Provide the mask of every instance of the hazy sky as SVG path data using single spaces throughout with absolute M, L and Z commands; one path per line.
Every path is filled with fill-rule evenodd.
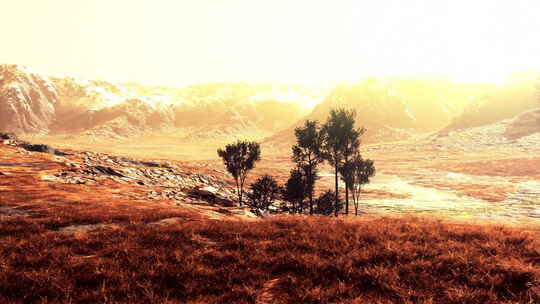
M 0 62 L 25 64 L 47 73 L 76 75 L 81 77 L 169 84 L 233 80 L 276 81 L 308 83 L 357 79 L 368 76 L 430 73 L 447 74 L 467 80 L 501 80 L 512 70 L 536 68 L 540 67 L 540 1 L 498 0 L 450 0 L 446 1 L 428 0 L 214 0 L 0 0 L 2 15 L 0 19 Z

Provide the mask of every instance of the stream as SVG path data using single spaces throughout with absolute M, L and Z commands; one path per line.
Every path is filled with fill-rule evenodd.
M 415 176 L 401 176 L 379 173 L 373 178 L 370 184 L 364 186 L 364 190 L 381 190 L 386 192 L 405 195 L 407 198 L 376 198 L 360 199 L 360 211 L 364 213 L 387 214 L 412 214 L 424 216 L 438 216 L 462 219 L 477 219 L 497 221 L 507 223 L 540 225 L 540 181 L 532 181 L 513 183 L 502 177 L 478 176 L 427 170 L 418 170 Z M 517 190 L 509 195 L 502 202 L 491 202 L 463 194 L 456 190 L 438 188 L 430 185 L 442 181 L 449 183 L 461 183 L 468 182 L 478 184 L 502 185 L 512 184 Z M 321 175 L 321 182 L 333 186 L 333 174 L 324 171 Z M 344 187 L 341 182 L 340 187 Z

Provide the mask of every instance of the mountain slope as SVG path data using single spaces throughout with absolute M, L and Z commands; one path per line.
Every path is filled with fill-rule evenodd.
M 297 100 L 306 100 L 311 103 L 322 98 L 321 92 L 297 86 L 239 83 L 214 83 L 195 85 L 183 88 L 148 86 L 133 84 L 123 84 L 94 80 L 83 80 L 71 77 L 49 77 L 33 72 L 27 67 L 15 65 L 0 65 L 0 130 L 25 134 L 63 134 L 71 136 L 87 136 L 109 138 L 141 136 L 150 133 L 183 133 L 188 140 L 196 140 L 202 138 L 235 138 L 240 137 L 261 138 L 288 127 L 308 112 L 306 108 L 298 105 Z M 171 129 L 182 129 L 177 132 Z
M 470 105 L 465 108 L 462 114 L 457 116 L 444 128 L 438 133 L 445 134 L 449 132 L 491 124 L 506 119 L 510 119 L 524 112 L 538 107 L 537 98 L 537 91 L 535 88 L 535 81 L 531 80 L 527 81 L 512 82 L 500 87 L 496 88 L 474 100 Z
M 367 131 L 363 139 L 368 142 L 399 140 L 408 138 L 415 134 L 437 130 L 448 124 L 454 116 L 458 115 L 473 98 L 489 90 L 491 86 L 483 84 L 467 84 L 441 80 L 403 79 L 391 78 L 389 79 L 366 79 L 351 85 L 343 85 L 338 87 L 328 95 L 324 101 L 316 106 L 312 112 L 296 124 L 295 126 L 301 125 L 305 119 L 316 120 L 323 123 L 327 118 L 329 111 L 334 108 L 341 108 L 354 109 L 357 114 L 356 118 L 357 127 L 365 127 Z M 267 142 L 289 144 L 294 141 L 293 134 L 294 126 L 266 140 Z
M 18 65 L 0 65 L 0 131 L 8 131 L 20 133 L 47 133 L 52 122 L 55 117 L 55 106 L 58 101 L 58 94 L 54 85 L 49 78 L 41 74 L 37 73 L 26 67 Z

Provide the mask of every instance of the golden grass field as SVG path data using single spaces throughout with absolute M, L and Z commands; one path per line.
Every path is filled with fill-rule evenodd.
M 261 219 L 242 216 L 242 207 L 194 206 L 166 200 L 144 200 L 145 187 L 116 183 L 112 180 L 90 185 L 64 184 L 43 180 L 41 176 L 66 168 L 50 154 L 23 152 L 19 149 L 0 145 L 0 212 L 0 303 L 531 303 L 540 303 L 540 229 L 535 221 L 522 222 L 487 220 L 441 212 L 371 212 L 369 207 L 362 216 L 330 218 L 318 216 L 277 216 Z M 379 174 L 413 178 L 418 183 L 426 182 L 425 172 L 445 171 L 476 176 L 507 177 L 517 182 L 537 181 L 540 158 L 498 153 L 463 156 L 452 152 L 438 154 L 428 149 L 423 153 L 413 152 L 388 153 L 365 152 L 375 160 Z M 467 181 L 429 185 L 435 189 L 463 193 L 463 200 L 483 199 L 494 208 L 515 190 L 496 179 L 492 185 Z M 266 158 L 262 159 L 248 181 L 267 172 L 283 183 L 291 166 L 287 154 L 274 154 Z M 414 194 L 383 186 L 383 182 L 376 182 L 363 195 L 367 207 L 373 201 L 414 201 Z M 215 158 L 176 161 L 184 170 L 214 174 L 228 180 L 219 161 Z M 159 155 L 153 156 L 150 148 L 128 151 L 98 145 L 95 150 L 132 156 L 168 159 Z M 331 178 L 322 177 L 318 191 L 332 186 Z M 58 147 L 70 151 L 67 145 L 56 143 Z

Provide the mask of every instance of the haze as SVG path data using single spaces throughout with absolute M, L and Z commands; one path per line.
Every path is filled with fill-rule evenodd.
M 4 41 L 0 62 L 25 64 L 45 73 L 74 75 L 89 78 L 173 85 L 214 81 L 267 81 L 317 84 L 333 81 L 354 80 L 364 77 L 394 75 L 429 74 L 445 75 L 466 81 L 482 81 L 501 82 L 513 71 L 540 67 L 540 42 L 536 34 L 540 26 L 539 1 L 309 1 L 199 0 L 195 1 L 141 0 L 88 0 L 20 0 L 9 2 L 0 21 Z

